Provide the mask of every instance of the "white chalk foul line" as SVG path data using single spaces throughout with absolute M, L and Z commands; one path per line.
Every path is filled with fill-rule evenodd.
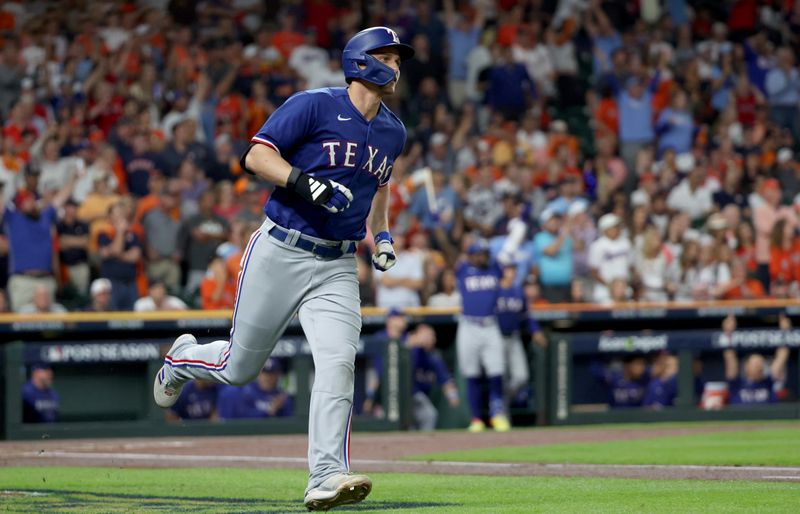
M 783 479 L 800 480 L 800 467 L 738 466 L 667 465 L 583 464 L 574 463 L 570 464 L 509 463 L 452 461 L 412 461 L 363 459 L 352 461 L 356 465 L 395 466 L 405 466 L 409 467 L 423 465 L 450 467 L 470 467 L 504 469 L 510 469 L 528 466 L 562 470 L 579 469 L 630 470 L 636 469 L 647 470 L 660 470 L 750 472 L 766 472 L 787 473 L 787 475 L 774 475 Z M 307 459 L 303 457 L 289 457 L 218 455 L 167 454 L 155 453 L 93 452 L 45 451 L 36 452 L 23 452 L 5 456 L 8 457 L 82 459 L 95 460 L 179 461 L 191 462 L 208 461 L 268 463 L 273 464 L 307 464 Z

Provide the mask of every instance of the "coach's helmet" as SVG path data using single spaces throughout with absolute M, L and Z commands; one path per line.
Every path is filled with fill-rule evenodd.
M 399 52 L 402 61 L 413 58 L 415 51 L 410 45 L 401 43 L 399 37 L 395 31 L 389 28 L 380 26 L 363 30 L 352 37 L 343 50 L 342 59 L 342 68 L 348 84 L 354 79 L 361 79 L 379 86 L 383 86 L 395 79 L 395 72 L 388 66 L 382 63 L 368 53 L 380 48 L 395 47 Z

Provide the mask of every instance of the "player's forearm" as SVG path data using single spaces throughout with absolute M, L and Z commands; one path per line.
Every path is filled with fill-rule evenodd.
M 293 167 L 278 154 L 275 150 L 264 144 L 255 144 L 249 150 L 245 158 L 245 165 L 246 169 L 260 178 L 281 187 L 285 187 L 289 176 Z
M 389 195 L 389 187 L 388 183 L 385 187 L 379 188 L 373 200 L 371 209 L 368 221 L 370 229 L 373 235 L 379 234 L 380 232 L 389 231 L 388 215 Z

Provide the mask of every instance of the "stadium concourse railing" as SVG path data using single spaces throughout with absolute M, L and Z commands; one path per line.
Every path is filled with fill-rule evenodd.
M 21 439 L 69 437 L 242 434 L 305 432 L 307 424 L 308 399 L 313 368 L 309 350 L 296 319 L 276 347 L 274 355 L 289 363 L 289 389 L 295 397 L 296 413 L 293 417 L 213 423 L 204 421 L 168 423 L 151 398 L 152 379 L 176 333 L 193 332 L 201 342 L 227 337 L 230 326 L 230 310 L 215 311 L 78 313 L 35 315 L 0 314 L 1 367 L 4 371 L 0 427 L 4 439 Z M 551 424 L 708 419 L 798 418 L 800 411 L 796 402 L 785 402 L 765 407 L 706 411 L 699 409 L 692 371 L 698 361 L 707 363 L 712 379 L 718 379 L 721 358 L 720 323 L 727 314 L 735 314 L 740 321 L 735 346 L 742 350 L 765 350 L 781 344 L 792 346 L 788 383 L 795 399 L 800 391 L 798 352 L 800 329 L 776 338 L 778 313 L 786 312 L 794 322 L 800 312 L 800 300 L 756 300 L 732 302 L 663 303 L 623 303 L 606 306 L 590 304 L 553 304 L 537 306 L 532 314 L 548 334 L 548 348 L 529 347 L 534 398 L 528 410 L 511 412 L 524 423 Z M 641 409 L 612 410 L 607 407 L 587 368 L 589 362 L 609 360 L 632 353 L 650 353 L 664 350 L 675 352 L 680 359 L 679 390 L 676 406 L 656 411 Z M 407 352 L 397 342 L 382 346 L 384 360 L 381 398 L 386 414 L 382 419 L 357 416 L 354 423 L 355 430 L 398 430 L 410 426 L 410 372 Z M 21 389 L 33 363 L 48 362 L 54 370 L 61 399 L 61 421 L 46 425 L 22 423 Z M 456 369 L 454 345 L 459 310 L 418 308 L 405 310 L 412 323 L 430 323 L 436 331 L 439 345 L 452 369 Z M 375 308 L 363 308 L 363 341 L 384 326 L 385 310 Z M 465 426 L 468 416 L 464 401 L 459 409 L 440 409 L 440 428 Z M 356 369 L 363 371 L 368 363 L 368 350 L 361 344 Z M 364 386 L 357 379 L 356 390 Z

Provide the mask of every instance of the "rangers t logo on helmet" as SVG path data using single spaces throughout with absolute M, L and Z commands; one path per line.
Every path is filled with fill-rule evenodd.
M 413 58 L 415 52 L 412 46 L 400 42 L 398 34 L 393 30 L 387 27 L 373 27 L 362 31 L 353 36 L 344 48 L 342 56 L 342 68 L 348 83 L 357 78 L 381 86 L 388 84 L 397 77 L 395 72 L 388 66 L 380 62 L 369 54 L 374 51 L 381 48 L 392 47 L 398 50 L 402 61 Z

